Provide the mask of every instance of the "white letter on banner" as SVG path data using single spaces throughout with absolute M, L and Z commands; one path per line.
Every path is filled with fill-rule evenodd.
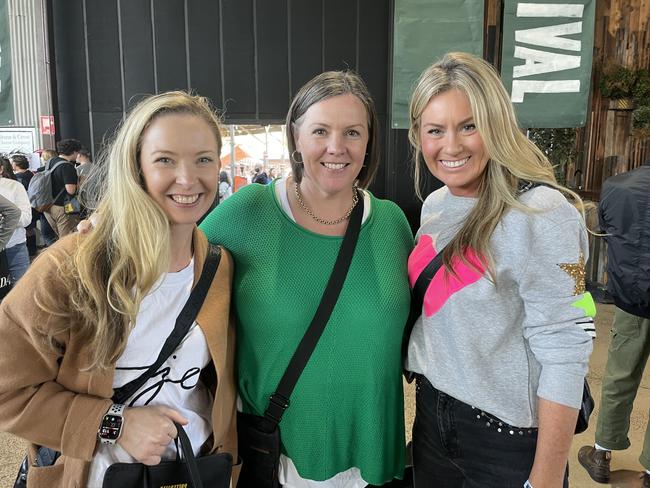
M 580 56 L 569 55 L 553 53 L 527 48 L 519 46 L 515 46 L 514 57 L 525 60 L 525 65 L 514 66 L 513 71 L 513 78 L 518 78 L 538 74 L 556 72 L 569 69 L 574 69 L 580 67 Z
M 525 93 L 566 93 L 579 92 L 580 88 L 580 80 L 557 80 L 549 81 L 527 80 L 513 80 L 511 99 L 513 103 L 523 103 Z
M 583 15 L 584 5 L 580 4 L 551 4 L 529 3 L 519 3 L 517 7 L 517 17 L 572 17 L 581 18 Z
M 565 35 L 578 34 L 582 32 L 582 22 L 574 22 L 563 24 L 515 31 L 515 41 L 522 43 L 554 48 L 571 51 L 575 51 L 579 52 L 581 49 L 581 40 L 567 39 L 560 37 Z

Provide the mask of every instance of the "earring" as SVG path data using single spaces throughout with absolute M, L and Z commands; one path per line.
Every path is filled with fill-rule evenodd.
M 291 159 L 292 159 L 297 163 L 302 164 L 303 162 L 302 155 L 299 151 L 295 150 L 291 153 Z

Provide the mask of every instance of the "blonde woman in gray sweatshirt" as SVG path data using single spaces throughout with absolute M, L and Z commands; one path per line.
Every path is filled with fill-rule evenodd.
M 519 130 L 509 97 L 493 67 L 475 56 L 452 52 L 423 72 L 413 92 L 410 109 L 411 125 L 409 136 L 416 155 L 416 188 L 424 167 L 446 186 L 430 194 L 424 202 L 416 246 L 409 259 L 409 275 L 412 285 L 433 257 L 442 251 L 443 264 L 426 289 L 421 317 L 416 322 L 409 343 L 407 366 L 417 376 L 416 417 L 413 432 L 415 487 L 556 488 L 568 486 L 567 461 L 592 346 L 594 302 L 584 288 L 584 265 L 589 250 L 579 196 L 557 184 L 550 162 Z

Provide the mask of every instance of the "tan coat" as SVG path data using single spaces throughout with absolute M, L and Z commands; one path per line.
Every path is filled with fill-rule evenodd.
M 97 433 L 102 417 L 111 404 L 114 369 L 106 371 L 82 371 L 88 362 L 87 350 L 72 333 L 63 339 L 66 352 L 61 356 L 40 346 L 41 342 L 35 326 L 55 322 L 58 318 L 41 311 L 34 301 L 45 288 L 60 290 L 65 301 L 54 258 L 62 259 L 69 255 L 80 238 L 75 234 L 62 239 L 34 262 L 28 272 L 3 301 L 0 309 L 0 430 L 10 432 L 33 443 L 29 448 L 30 464 L 34 460 L 35 445 L 43 445 L 60 451 L 62 455 L 51 467 L 30 467 L 28 481 L 29 488 L 49 487 L 84 488 L 97 440 Z M 230 254 L 222 250 L 220 265 L 197 319 L 207 341 L 217 374 L 217 384 L 212 412 L 212 421 L 215 443 L 212 451 L 229 452 L 237 460 L 236 431 L 236 386 L 234 374 L 235 328 L 230 306 L 233 263 Z M 207 251 L 207 241 L 202 232 L 196 229 L 193 238 L 195 265 L 195 284 L 200 275 Z M 237 465 L 233 471 L 233 487 L 240 469 Z

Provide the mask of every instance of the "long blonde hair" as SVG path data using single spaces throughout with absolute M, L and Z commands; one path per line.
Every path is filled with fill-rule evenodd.
M 108 148 L 95 165 L 97 170 L 89 182 L 101 196 L 96 208 L 99 219 L 93 231 L 79 241 L 79 246 L 71 256 L 59 264 L 60 276 L 67 290 L 68 301 L 63 303 L 52 294 L 37 303 L 43 309 L 63 319 L 55 321 L 57 325 L 48 327 L 44 332 L 50 344 L 56 348 L 55 337 L 71 331 L 88 347 L 92 361 L 88 368 L 106 368 L 115 363 L 123 351 L 143 298 L 169 266 L 170 252 L 170 229 L 168 218 L 156 202 L 147 194 L 141 172 L 139 157 L 144 133 L 156 118 L 165 114 L 190 114 L 205 120 L 213 130 L 220 151 L 221 147 L 220 122 L 206 98 L 179 91 L 174 91 L 151 96 L 138 103 L 122 123 Z
M 440 61 L 432 65 L 422 73 L 414 89 L 409 108 L 410 119 L 409 138 L 414 154 L 414 176 L 416 193 L 422 200 L 421 189 L 422 172 L 427 170 L 421 151 L 420 130 L 421 115 L 433 97 L 448 90 L 457 89 L 466 95 L 469 101 L 476 126 L 482 138 L 489 160 L 481 179 L 477 193 L 478 200 L 453 239 L 446 247 L 442 258 L 447 269 L 453 272 L 450 264 L 454 255 L 471 266 L 464 254 L 465 250 L 472 249 L 486 259 L 490 277 L 494 278 L 489 242 L 495 227 L 509 208 L 514 207 L 528 212 L 533 211 L 518 201 L 518 187 L 523 182 L 541 183 L 560 190 L 574 205 L 582 209 L 582 202 L 578 195 L 557 183 L 551 163 L 546 157 L 519 129 L 513 106 L 497 72 L 489 63 L 471 54 L 456 52 L 446 54 Z

